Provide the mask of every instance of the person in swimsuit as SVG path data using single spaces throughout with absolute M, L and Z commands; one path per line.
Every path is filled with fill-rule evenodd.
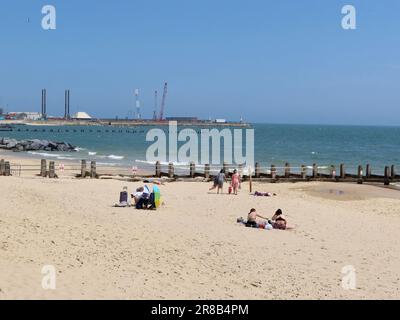
M 283 214 L 281 209 L 278 209 L 275 214 L 271 219 L 272 220 L 268 222 L 273 225 L 274 229 L 286 230 L 287 225 L 287 221 Z
M 231 187 L 232 185 L 233 192 L 236 196 L 238 194 L 238 190 L 240 186 L 241 180 L 240 181 L 240 176 L 236 169 L 235 169 L 232 176 Z
M 256 209 L 252 208 L 254 209 L 251 209 L 248 215 L 247 222 L 246 221 L 246 226 L 251 227 L 258 227 L 257 218 L 262 218 L 260 219 L 268 220 L 268 219 L 260 215 L 256 212 Z

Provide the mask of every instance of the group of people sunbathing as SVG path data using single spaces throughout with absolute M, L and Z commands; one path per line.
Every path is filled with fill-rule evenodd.
M 269 219 L 257 213 L 256 209 L 252 208 L 249 213 L 246 222 L 242 217 L 238 218 L 237 222 L 245 225 L 246 227 L 261 228 L 269 230 L 275 229 L 286 230 L 287 228 L 287 221 L 283 214 L 282 210 L 280 209 L 277 210 L 274 215 L 271 219 Z M 257 218 L 263 219 L 265 221 L 257 221 Z
M 138 209 L 154 210 L 156 208 L 154 198 L 154 192 L 150 192 L 150 190 L 146 185 L 136 189 L 136 191 L 130 195 L 128 193 L 128 187 L 125 186 L 121 192 L 120 191 L 120 196 L 119 203 L 114 206 L 116 207 L 129 207 L 134 206 Z

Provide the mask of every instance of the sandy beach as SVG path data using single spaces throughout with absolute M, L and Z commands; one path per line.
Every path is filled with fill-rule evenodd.
M 114 180 L 82 180 L 65 177 L 52 180 L 29 176 L 15 177 L 0 177 L 0 299 L 332 299 L 400 299 L 400 256 L 398 231 L 400 227 L 400 192 L 372 186 L 334 183 L 254 184 L 254 190 L 278 193 L 276 197 L 255 197 L 248 194 L 248 184 L 244 183 L 239 196 L 208 193 L 209 183 L 195 182 L 175 182 L 160 186 L 165 204 L 156 211 L 139 211 L 132 208 L 112 208 L 125 184 L 131 191 L 141 184 Z M 236 224 L 236 217 L 245 216 L 253 206 L 259 213 L 270 217 L 278 207 L 283 210 L 294 230 L 287 231 L 252 229 Z M 43 290 L 41 269 L 46 265 L 53 265 L 57 273 L 55 290 Z M 347 266 L 354 267 L 357 281 L 355 290 L 342 289 L 342 269 Z

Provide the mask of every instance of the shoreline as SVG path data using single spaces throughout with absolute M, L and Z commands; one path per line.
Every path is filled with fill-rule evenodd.
M 48 164 L 51 160 L 55 163 L 56 171 L 72 170 L 68 167 L 73 167 L 76 175 L 81 172 L 81 161 L 86 159 L 89 171 L 91 161 L 95 161 L 97 170 L 100 175 L 107 176 L 114 176 L 112 175 L 127 177 L 160 178 L 165 177 L 173 180 L 188 181 L 198 181 L 202 178 L 203 180 L 207 181 L 220 169 L 212 168 L 207 175 L 204 168 L 191 174 L 190 165 L 173 167 L 172 171 L 173 175 L 169 174 L 170 166 L 163 164 L 161 171 L 161 176 L 156 176 L 155 164 L 147 164 L 142 161 L 135 162 L 134 168 L 125 164 L 112 163 L 102 162 L 92 158 L 88 157 L 81 159 L 68 159 L 68 155 L 74 153 L 56 154 L 51 158 L 51 152 L 38 152 L 38 154 L 30 152 L 14 152 L 7 150 L 0 149 L 0 159 L 7 161 L 11 161 L 13 166 L 17 167 L 20 172 L 22 167 L 35 167 L 38 175 L 40 172 L 40 161 L 44 158 Z M 304 182 L 311 183 L 312 181 L 341 183 L 356 184 L 360 182 L 360 178 L 353 174 L 349 174 L 344 178 L 337 177 L 333 179 L 328 173 L 321 174 L 316 178 L 309 176 L 302 178 L 300 173 L 291 173 L 289 177 L 285 177 L 286 173 L 276 176 L 276 178 L 271 178 L 271 169 L 269 175 L 261 172 L 259 177 L 255 176 L 251 179 L 255 182 L 266 183 L 300 183 Z M 396 178 L 389 179 L 389 184 L 386 185 L 384 176 L 373 176 L 370 178 L 363 176 L 363 185 L 369 185 L 379 187 L 383 189 L 394 190 L 400 191 L 400 176 L 396 174 Z M 248 178 L 246 168 L 243 172 L 243 178 L 245 182 Z M 31 168 L 27 171 L 34 171 Z

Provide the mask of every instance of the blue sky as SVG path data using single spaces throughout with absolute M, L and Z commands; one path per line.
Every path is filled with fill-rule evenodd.
M 71 89 L 71 111 L 86 111 L 96 117 L 126 117 L 134 105 L 133 92 L 135 88 L 141 88 L 143 116 L 152 117 L 154 89 L 161 91 L 165 80 L 169 83 L 166 116 L 197 116 L 201 118 L 226 118 L 239 121 L 240 117 L 253 122 L 400 125 L 400 2 L 396 0 L 371 1 L 267 0 L 246 1 L 226 0 L 114 1 L 69 1 L 2 0 L 0 4 L 0 105 L 8 106 L 8 110 L 40 111 L 41 88 L 47 88 L 49 115 L 63 115 L 64 89 Z M 357 10 L 357 30 L 342 30 L 341 25 L 341 7 L 346 4 L 353 4 Z M 42 5 L 53 4 L 57 10 L 57 30 L 45 31 L 41 28 Z

